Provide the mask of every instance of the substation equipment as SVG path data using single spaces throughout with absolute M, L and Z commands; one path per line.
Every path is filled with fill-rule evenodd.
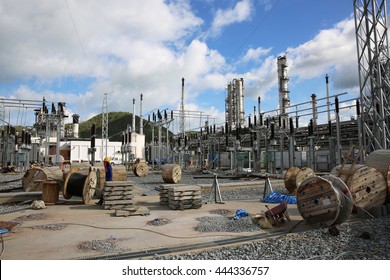
M 275 173 L 293 166 L 307 166 L 316 171 L 329 171 L 342 162 L 342 155 L 346 153 L 351 145 L 360 148 L 351 152 L 357 154 L 358 162 L 363 163 L 367 154 L 378 149 L 388 149 L 390 144 L 390 65 L 387 32 L 386 0 L 353 0 L 354 12 L 359 80 L 360 96 L 354 99 L 342 100 L 346 93 L 329 95 L 329 76 L 325 75 L 326 89 L 326 98 L 317 98 L 316 94 L 312 94 L 311 100 L 298 104 L 290 104 L 288 81 L 288 66 L 286 56 L 282 55 L 277 58 L 277 69 L 279 93 L 279 108 L 271 111 L 261 111 L 261 97 L 251 113 L 246 115 L 244 109 L 244 78 L 237 78 L 228 83 L 225 102 L 225 124 L 210 124 L 210 117 L 202 112 L 184 110 L 184 79 L 183 77 L 180 110 L 153 110 L 152 119 L 149 115 L 147 124 L 152 127 L 152 141 L 145 146 L 145 136 L 143 132 L 142 94 L 141 93 L 139 131 L 135 126 L 135 99 L 133 99 L 132 125 L 122 132 L 121 154 L 123 163 L 131 162 L 138 158 L 145 158 L 154 166 L 172 162 L 180 164 L 182 168 L 196 167 L 201 168 L 231 169 L 240 172 L 260 171 L 264 170 L 269 173 Z M 63 122 L 66 116 L 63 109 L 64 103 L 58 102 L 58 110 L 52 103 L 52 111 L 47 109 L 45 98 L 42 103 L 42 108 L 36 110 L 36 120 L 34 129 L 19 136 L 5 120 L 5 107 L 18 105 L 9 104 L 15 100 L 0 99 L 0 114 L 3 125 L 1 137 L 1 160 L 3 165 L 10 163 L 27 167 L 29 161 L 43 161 L 42 154 L 33 151 L 35 144 L 39 146 L 45 143 L 45 155 L 55 154 L 55 162 L 59 163 L 60 151 L 60 141 L 64 136 Z M 107 156 L 108 126 L 107 94 L 105 96 L 102 109 L 102 136 L 101 155 Z M 340 116 L 344 109 L 354 109 L 357 116 L 343 122 Z M 93 162 L 96 149 L 93 142 L 97 133 L 91 129 L 91 146 L 89 150 Z M 200 122 L 198 127 L 186 129 L 186 120 L 195 118 Z M 31 131 L 36 133 L 39 143 L 29 143 Z M 53 135 L 56 139 L 55 153 L 51 152 L 50 139 Z M 25 100 L 25 108 L 38 107 L 38 103 Z M 327 114 L 327 123 L 319 123 L 318 114 Z M 175 119 L 179 120 L 178 134 L 173 135 Z M 308 117 L 307 125 L 300 126 L 299 118 Z M 73 134 L 77 134 L 78 117 L 75 116 Z M 44 160 L 47 165 L 50 159 L 47 155 Z
M 13 165 L 19 170 L 27 171 L 31 162 L 44 162 L 49 165 L 49 161 L 59 162 L 60 150 L 59 142 L 64 136 L 64 120 L 66 117 L 64 110 L 65 103 L 58 102 L 57 110 L 53 102 L 50 111 L 46 104 L 47 102 L 44 97 L 42 101 L 26 100 L 4 99 L 1 100 L 2 107 L 18 107 L 20 109 L 34 108 L 35 114 L 35 124 L 29 128 L 24 128 L 19 134 L 15 128 L 8 123 L 4 126 L 5 118 L 5 110 L 2 110 L 2 116 L 3 128 L 1 134 L 1 144 L 2 166 Z M 50 146 L 51 138 L 55 137 L 57 144 L 53 147 Z M 43 145 L 44 142 L 45 153 L 41 153 L 40 149 Z M 50 151 L 55 154 L 55 158 L 49 158 Z M 32 143 L 32 137 L 36 138 Z M 51 150 L 55 147 L 55 153 Z

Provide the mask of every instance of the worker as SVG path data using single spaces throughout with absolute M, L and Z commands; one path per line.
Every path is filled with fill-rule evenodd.
M 113 172 L 112 171 L 112 167 L 110 162 L 110 158 L 109 157 L 105 157 L 107 158 L 104 158 L 104 162 L 105 176 L 105 181 L 112 181 Z M 103 203 L 103 193 L 102 191 L 99 201 L 97 203 L 98 205 L 102 205 Z

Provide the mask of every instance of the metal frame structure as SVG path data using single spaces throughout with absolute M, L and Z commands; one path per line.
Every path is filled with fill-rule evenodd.
M 390 133 L 389 129 L 390 119 L 390 88 L 389 53 L 387 31 L 387 21 L 386 0 L 354 0 L 354 12 L 359 75 L 361 112 L 361 120 L 363 127 L 363 145 L 366 153 L 379 149 L 387 149 L 390 145 Z

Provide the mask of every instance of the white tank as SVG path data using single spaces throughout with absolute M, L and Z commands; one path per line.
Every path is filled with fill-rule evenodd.
M 279 102 L 280 114 L 282 117 L 284 122 L 287 117 L 288 119 L 288 109 L 287 109 L 290 104 L 289 94 L 288 83 L 289 80 L 287 72 L 287 66 L 288 68 L 286 56 L 279 56 L 277 60 L 278 71 L 279 91 Z
M 243 78 L 239 78 L 241 79 L 236 79 L 235 83 L 236 97 L 237 106 L 236 107 L 236 121 L 237 127 L 244 127 L 245 125 L 245 120 L 244 101 L 244 96 L 243 92 L 244 86 L 243 84 L 244 82 Z

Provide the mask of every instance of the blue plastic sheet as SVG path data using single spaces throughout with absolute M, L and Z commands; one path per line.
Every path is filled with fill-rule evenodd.
M 289 204 L 296 204 L 296 196 L 290 196 L 281 194 L 281 193 L 272 192 L 268 195 L 263 199 L 262 198 L 262 202 L 267 203 L 279 203 L 279 205 L 282 201 L 286 201 L 288 205 Z
M 249 215 L 247 211 L 243 209 L 240 209 L 236 210 L 236 215 L 232 218 L 235 220 L 236 220 L 240 219 Z

